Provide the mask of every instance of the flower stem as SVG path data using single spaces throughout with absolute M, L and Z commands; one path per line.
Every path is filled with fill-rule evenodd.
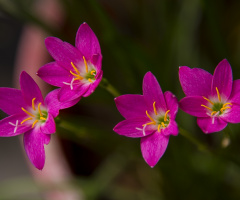
M 109 83 L 107 79 L 103 78 L 102 79 L 102 80 L 100 84 L 99 85 L 106 90 L 115 97 L 120 96 L 121 95 L 116 88 L 115 88 Z
M 189 132 L 182 128 L 179 128 L 179 133 L 195 145 L 197 146 L 200 151 L 208 152 L 210 151 L 206 145 L 204 144 L 191 134 Z

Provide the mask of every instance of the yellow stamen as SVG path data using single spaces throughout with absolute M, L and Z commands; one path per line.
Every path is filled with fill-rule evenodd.
M 215 104 L 210 100 L 207 98 L 203 96 L 202 95 L 203 98 L 213 105 Z
M 26 110 L 22 107 L 21 109 L 27 114 L 33 117 L 36 117 L 34 115 Z
M 165 128 L 165 124 L 162 122 L 161 121 L 161 125 Z
M 33 129 L 35 125 L 38 121 L 39 120 L 35 120 L 32 125 L 32 127 Z
M 156 102 L 154 100 L 153 107 L 155 115 L 157 115 L 156 105 L 155 107 Z
M 79 71 L 73 63 L 72 61 L 71 64 L 77 74 L 79 75 L 81 73 Z M 71 71 L 70 72 L 71 74 Z
M 34 102 L 36 98 L 33 98 L 32 101 L 32 107 L 34 111 L 35 109 L 36 111 L 35 106 Z
M 159 123 L 158 128 L 158 132 L 160 132 L 161 125 Z
M 34 118 L 30 117 L 25 119 L 20 123 L 23 124 L 25 122 L 29 120 L 32 120 Z
M 211 116 L 212 116 L 217 113 L 217 111 L 213 111 L 211 114 Z
M 83 56 L 84 63 L 85 65 L 86 71 L 88 74 L 88 67 L 85 57 Z
M 216 86 L 216 89 L 219 101 L 221 102 L 221 96 L 220 96 L 218 88 Z
M 43 115 L 40 109 L 41 103 L 41 101 L 38 105 L 38 111 L 41 117 L 43 116 Z
M 222 107 L 220 110 L 220 112 L 222 112 L 226 109 L 231 109 L 231 107 Z
M 46 120 L 46 118 L 42 117 L 39 118 L 42 120 Z
M 205 105 L 202 104 L 200 105 L 211 111 L 213 111 L 211 108 Z
M 71 71 L 70 72 L 73 76 L 80 77 L 80 75 L 78 74 L 76 74 Z
M 155 121 L 148 113 L 146 109 L 146 114 L 151 121 L 155 124 L 157 123 Z
M 232 103 L 226 103 L 222 105 L 224 106 L 222 107 L 226 107 L 228 105 L 232 105 Z
M 95 75 L 96 71 L 95 70 L 91 70 L 90 74 L 93 75 Z
M 74 82 L 76 80 L 83 80 L 83 77 L 79 76 L 80 77 L 74 78 Z
M 88 78 L 88 81 L 91 82 L 92 82 L 91 78 Z
M 141 125 L 143 126 L 150 125 L 155 125 L 157 123 L 155 122 L 150 122 L 145 124 Z
M 167 115 L 170 111 L 171 110 L 167 110 L 164 117 L 164 120 L 166 123 L 167 119 Z

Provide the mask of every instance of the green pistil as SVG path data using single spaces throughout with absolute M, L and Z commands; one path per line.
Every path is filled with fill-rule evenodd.
M 48 113 L 49 112 L 45 111 L 40 112 L 42 113 L 42 117 L 39 112 L 36 116 L 36 119 L 43 123 L 44 122 L 45 122 L 48 117 Z
M 87 73 L 85 76 L 86 80 L 87 79 L 95 80 L 95 73 L 91 74 L 92 73 Z
M 169 118 L 168 116 L 166 121 L 165 118 L 165 116 L 162 116 L 157 119 L 157 124 L 161 125 L 164 124 L 166 126 L 168 126 L 169 122 Z
M 221 112 L 222 114 L 221 108 L 223 107 L 223 103 L 219 102 L 218 103 L 214 103 L 214 104 L 212 108 L 213 111 L 217 112 Z

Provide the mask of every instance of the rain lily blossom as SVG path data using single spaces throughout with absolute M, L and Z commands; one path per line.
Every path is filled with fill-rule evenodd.
M 182 110 L 191 115 L 197 117 L 197 123 L 204 133 L 208 133 L 217 132 L 222 130 L 226 127 L 228 123 L 240 123 L 240 80 L 233 81 L 232 74 L 232 70 L 230 65 L 228 61 L 224 58 L 217 66 L 215 70 L 213 75 L 202 69 L 198 68 L 191 68 L 184 66 L 179 68 L 179 77 L 181 85 L 183 90 L 186 95 L 179 103 Z
M 77 32 L 75 40 L 75 47 L 70 44 L 59 39 L 55 37 L 48 37 L 45 41 L 46 47 L 49 52 L 55 61 L 47 64 L 41 67 L 36 74 L 46 82 L 50 84 L 61 88 L 58 96 L 60 101 L 69 101 L 80 97 L 81 96 L 86 97 L 90 95 L 96 88 L 99 84 L 102 78 L 103 73 L 101 68 L 102 62 L 102 58 L 100 46 L 97 37 L 87 23 L 82 23 Z
M 0 137 L 9 137 L 19 135 L 24 133 L 23 139 L 24 147 L 28 157 L 34 166 L 40 170 L 43 169 L 45 161 L 45 156 L 44 145 L 49 144 L 50 140 L 51 134 L 55 133 L 56 129 L 54 118 L 59 114 L 59 110 L 72 106 L 80 100 L 78 99 L 71 101 L 65 103 L 59 102 L 57 97 L 58 95 L 59 89 L 49 92 L 44 101 L 41 92 L 38 86 L 32 78 L 26 72 L 22 72 L 20 76 L 20 84 L 21 90 L 10 88 L 0 88 L 0 109 L 10 116 L 0 120 Z
M 178 102 L 176 97 L 171 92 L 167 91 L 163 93 L 159 84 L 157 80 L 154 75 L 150 71 L 144 76 L 143 83 L 143 95 L 131 94 L 123 95 L 115 98 L 116 107 L 125 119 L 119 123 L 114 127 L 114 131 L 120 135 L 123 135 L 127 137 L 137 138 L 141 138 L 140 144 L 143 157 L 147 163 L 150 167 L 154 167 L 157 163 L 164 153 L 167 147 L 169 140 L 170 135 L 176 136 L 178 133 L 178 127 L 175 119 L 178 109 Z

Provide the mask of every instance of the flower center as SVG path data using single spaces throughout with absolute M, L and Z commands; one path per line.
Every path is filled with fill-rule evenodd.
M 22 107 L 21 109 L 29 116 L 20 123 L 21 124 L 25 123 L 27 121 L 31 120 L 32 122 L 32 128 L 34 128 L 35 124 L 39 122 L 45 122 L 48 116 L 48 115 L 47 111 L 43 110 L 43 112 L 40 107 L 41 107 L 41 102 L 39 103 L 38 104 L 36 109 L 35 104 L 34 102 L 36 98 L 33 98 L 32 101 L 32 112 L 27 110 L 26 109 Z
M 73 62 L 71 62 L 72 68 L 73 66 L 73 70 L 70 70 L 70 74 L 74 75 L 73 76 L 73 78 L 70 83 L 63 82 L 64 84 L 69 85 L 70 85 L 71 90 L 73 89 L 73 85 L 74 81 L 79 80 L 79 81 L 86 80 L 87 80 L 88 84 L 89 82 L 91 83 L 95 80 L 96 72 L 96 70 L 92 68 L 94 67 L 91 64 L 89 68 L 89 66 L 84 56 L 83 55 L 83 59 L 85 67 L 85 72 L 82 72 L 80 73 L 79 69 L 75 66 Z M 91 68 L 93 69 L 90 69 Z
M 225 111 L 225 110 L 230 109 L 232 108 L 230 106 L 233 104 L 229 103 L 223 103 L 218 89 L 216 86 L 217 97 L 218 95 L 218 101 L 216 102 L 214 102 L 207 98 L 203 96 L 204 99 L 210 103 L 210 106 L 205 105 L 201 104 L 201 106 L 209 110 L 210 112 L 211 110 L 211 116 L 215 117 L 216 116 L 222 115 Z
M 146 109 L 146 114 L 148 118 L 149 118 L 151 122 L 145 123 L 147 124 L 143 124 L 144 127 L 148 125 L 156 125 L 157 127 L 158 132 L 160 132 L 160 130 L 167 127 L 170 121 L 170 119 L 168 115 L 168 112 L 169 114 L 170 110 L 168 110 L 164 113 L 166 114 L 158 114 L 156 107 L 156 102 L 154 102 L 153 105 L 154 114 L 153 116 L 149 115 L 148 111 Z

